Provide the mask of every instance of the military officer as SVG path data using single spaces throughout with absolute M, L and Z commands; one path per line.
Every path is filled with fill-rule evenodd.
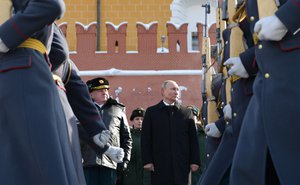
M 102 119 L 106 127 L 110 130 L 111 136 L 109 141 L 109 145 L 116 147 L 121 147 L 124 151 L 124 157 L 122 162 L 118 164 L 112 159 L 109 155 L 105 154 L 101 156 L 96 156 L 94 150 L 93 150 L 85 145 L 82 149 L 82 154 L 84 161 L 84 170 L 87 182 L 88 185 L 115 185 L 116 181 L 116 177 L 117 167 L 121 171 L 125 170 L 130 159 L 132 144 L 132 140 L 128 123 L 125 112 L 125 106 L 113 99 L 109 95 L 109 91 L 110 85 L 107 79 L 100 77 L 87 81 L 88 89 L 89 87 L 90 94 L 95 104 L 98 109 Z
M 300 0 L 291 0 L 269 1 L 266 5 L 264 1 L 248 0 L 246 4 L 248 14 L 250 22 L 251 30 L 254 35 L 258 34 L 258 40 L 255 49 L 256 60 L 259 70 L 253 86 L 254 94 L 250 102 L 245 116 L 233 162 L 231 176 L 231 185 L 259 185 L 270 184 L 274 185 L 279 184 L 290 185 L 299 184 L 300 180 L 299 172 L 300 166 L 300 161 L 299 157 L 300 151 L 300 140 L 298 119 L 299 115 L 298 106 L 300 102 L 300 89 L 298 85 L 299 80 L 290 75 L 299 73 L 300 65 L 299 61 L 300 51 L 300 35 L 299 31 L 300 25 Z M 267 11 L 272 9 L 272 4 L 275 12 L 270 12 L 266 15 Z

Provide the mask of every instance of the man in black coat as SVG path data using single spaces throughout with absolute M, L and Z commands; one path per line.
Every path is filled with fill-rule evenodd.
M 163 82 L 161 91 L 163 99 L 156 105 L 149 107 L 146 111 L 143 126 L 141 139 L 142 159 L 144 164 L 144 168 L 151 171 L 151 185 L 188 185 L 188 180 L 189 172 L 197 170 L 200 164 L 200 155 L 196 129 L 191 110 L 177 103 L 179 92 L 179 85 L 174 81 L 168 80 Z

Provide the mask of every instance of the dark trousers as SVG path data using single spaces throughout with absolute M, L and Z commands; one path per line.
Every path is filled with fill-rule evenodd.
M 96 166 L 94 167 L 84 167 L 84 173 L 86 180 L 87 185 L 115 185 L 116 181 L 116 170 L 114 169 L 109 168 L 101 166 Z

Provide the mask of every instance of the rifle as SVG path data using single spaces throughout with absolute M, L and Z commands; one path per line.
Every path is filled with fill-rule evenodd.
M 276 1 L 272 0 L 262 0 L 264 1 L 259 1 L 257 2 L 257 6 L 258 10 L 259 18 L 260 19 L 265 17 L 274 15 L 278 8 L 277 6 L 280 5 L 280 2 L 277 0 Z M 258 33 L 254 33 L 253 36 L 254 43 L 257 44 L 258 40 L 259 42 Z
M 238 25 L 238 21 L 242 18 L 244 18 L 240 16 L 243 15 L 244 16 L 241 9 L 236 9 L 237 5 L 235 0 L 223 0 L 222 10 L 222 18 L 217 19 L 217 21 L 225 20 L 227 24 L 227 29 L 230 29 L 231 32 L 229 42 L 230 45 L 229 50 L 229 57 L 238 57 L 240 53 L 244 51 L 243 34 L 242 30 L 240 29 Z M 226 102 L 223 102 L 227 104 L 231 102 L 231 95 L 230 91 L 232 82 L 233 82 L 239 79 L 239 77 L 235 76 L 234 76 L 230 78 L 228 74 L 228 69 L 226 66 L 222 66 L 226 59 L 223 59 L 219 70 L 223 75 L 223 76 L 226 80 L 225 85 L 226 83 Z M 242 6 L 244 5 L 243 3 Z
M 211 87 L 212 81 L 212 76 L 215 72 L 211 62 L 210 38 L 207 35 L 207 16 L 210 12 L 210 4 L 206 4 L 201 6 L 205 8 L 205 16 L 204 35 L 202 45 L 202 72 L 203 70 L 202 79 L 202 91 L 203 107 L 202 107 L 205 112 L 206 109 L 207 114 L 203 116 L 204 126 L 209 123 L 215 122 L 219 118 L 219 114 L 217 110 L 216 98 L 213 96 Z
M 222 8 L 221 8 L 218 0 L 218 7 L 216 11 L 216 23 L 217 33 L 219 28 L 220 35 L 217 34 L 217 40 L 219 47 L 224 49 L 220 49 L 218 60 L 219 60 L 219 73 L 222 73 L 223 79 L 225 80 L 225 84 L 226 100 L 224 103 L 227 104 L 231 102 L 231 95 L 230 91 L 231 87 L 231 80 L 228 74 L 228 70 L 226 66 L 223 65 L 226 59 L 223 57 L 225 50 L 224 51 L 225 45 L 223 38 L 222 39 L 221 35 L 226 28 L 226 23 L 227 23 L 229 18 L 228 13 L 228 0 L 223 0 L 222 3 Z M 221 109 L 223 106 L 225 105 L 221 105 Z
M 0 25 L 6 21 L 11 17 L 12 3 L 12 1 L 10 0 L 1 0 L 0 3 L 1 12 L 0 13 Z
M 223 40 L 221 35 L 224 30 L 226 27 L 226 23 L 221 16 L 223 16 L 223 12 L 224 13 L 220 7 L 220 4 L 218 0 L 218 2 L 216 12 L 216 32 L 217 48 L 218 54 L 217 58 L 218 62 L 219 70 L 221 73 L 220 67 L 221 69 L 222 63 L 223 47 L 221 46 L 224 46 Z M 227 8 L 227 6 L 223 7 L 226 8 Z
M 240 0 L 236 5 L 236 0 L 225 0 L 227 4 L 226 9 L 227 7 L 227 11 L 226 15 L 228 15 L 227 20 L 227 25 L 228 25 L 227 29 L 230 29 L 230 34 L 229 45 L 230 43 L 229 52 L 229 57 L 239 57 L 239 54 L 245 51 L 245 46 L 243 40 L 243 32 L 240 28 L 239 26 L 239 22 L 245 18 L 246 18 L 245 9 L 245 0 L 241 2 Z M 239 77 L 234 75 L 229 78 L 228 74 L 228 70 L 227 67 L 222 67 L 222 71 L 225 78 L 226 76 L 226 102 L 227 104 L 231 102 L 231 95 L 230 91 L 232 83 L 241 78 Z

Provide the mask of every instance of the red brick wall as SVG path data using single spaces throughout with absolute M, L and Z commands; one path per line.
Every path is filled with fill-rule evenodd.
M 155 23 L 147 30 L 141 25 L 137 25 L 138 41 L 138 51 L 135 53 L 128 53 L 126 50 L 126 32 L 127 24 L 123 24 L 116 31 L 113 26 L 106 25 L 107 31 L 107 52 L 95 52 L 96 34 L 96 25 L 91 25 L 86 31 L 80 24 L 76 24 L 77 49 L 76 53 L 71 54 L 71 58 L 77 65 L 81 71 L 88 70 L 106 70 L 114 68 L 122 70 L 199 70 L 202 68 L 201 63 L 201 52 L 195 52 L 189 53 L 187 50 L 187 25 L 183 24 L 178 30 L 171 24 L 166 24 L 168 35 L 168 41 L 169 53 L 156 53 L 157 42 L 155 38 L 157 37 L 157 23 Z M 188 89 L 182 92 L 181 99 L 184 105 L 188 105 L 192 104 L 200 107 L 202 103 L 201 92 L 201 75 L 174 75 L 168 76 L 165 75 L 161 76 L 104 76 L 109 80 L 111 85 L 110 94 L 115 98 L 115 89 L 122 86 L 122 91 L 119 96 L 120 101 L 126 105 L 127 109 L 127 116 L 129 117 L 132 110 L 138 107 L 146 108 L 159 102 L 161 99 L 160 87 L 163 81 L 168 79 L 175 80 L 180 86 L 184 86 Z M 198 29 L 199 35 L 202 35 L 202 25 L 198 25 Z M 176 52 L 176 44 L 180 42 L 180 51 Z M 115 43 L 118 42 L 118 53 L 115 52 Z M 83 79 L 86 80 L 93 78 L 93 76 L 84 76 Z M 215 44 L 215 39 L 212 39 L 211 43 Z M 67 30 L 66 24 L 62 30 Z M 212 28 L 210 34 L 215 34 Z M 199 43 L 202 43 L 201 38 Z

